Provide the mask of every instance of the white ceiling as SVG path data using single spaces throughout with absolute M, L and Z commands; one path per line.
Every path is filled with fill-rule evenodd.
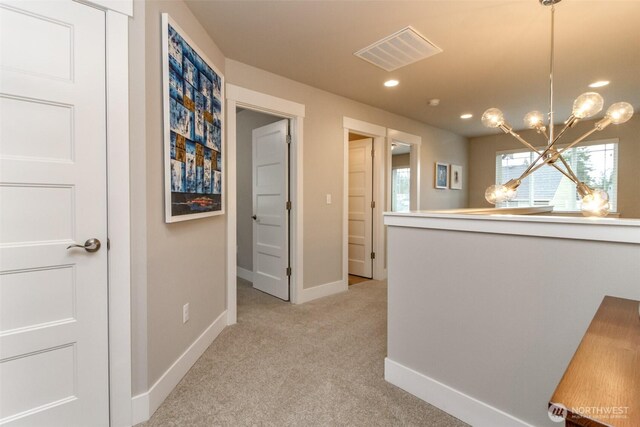
M 486 108 L 495 107 L 502 109 L 511 125 L 519 130 L 524 115 L 533 109 L 548 112 L 550 10 L 535 0 L 480 0 L 468 1 L 446 0 L 416 1 L 224 1 L 186 0 L 189 6 L 227 57 L 340 95 L 467 136 L 474 136 L 497 131 L 483 128 L 479 119 Z M 569 115 L 574 98 L 589 90 L 587 84 L 600 79 L 611 80 L 610 86 L 597 90 L 605 97 L 605 107 L 616 101 L 627 101 L 640 111 L 640 0 L 564 0 L 556 6 L 556 48 L 555 87 L 556 121 L 562 121 Z M 355 57 L 354 52 L 409 25 L 445 51 L 438 55 L 389 73 Z M 390 90 L 381 84 L 390 77 L 399 80 L 400 85 Z M 429 98 L 441 98 L 440 107 L 428 107 Z M 458 118 L 462 113 L 474 113 L 469 121 Z

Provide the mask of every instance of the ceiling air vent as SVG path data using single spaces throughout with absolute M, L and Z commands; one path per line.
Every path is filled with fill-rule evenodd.
M 354 54 L 362 59 L 375 65 L 387 71 L 392 71 L 442 52 L 442 50 L 420 34 L 411 27 L 407 27 L 367 47 L 360 50 Z

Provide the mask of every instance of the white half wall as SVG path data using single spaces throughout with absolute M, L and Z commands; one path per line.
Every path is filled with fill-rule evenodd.
M 388 226 L 388 353 L 387 376 L 392 382 L 473 425 L 500 425 L 499 421 L 488 422 L 493 408 L 527 424 L 552 427 L 557 425 L 548 418 L 547 404 L 604 296 L 609 295 L 636 300 L 640 299 L 640 221 L 627 220 L 547 218 L 539 216 L 507 216 L 503 218 L 478 215 L 422 216 L 389 214 L 386 218 Z M 476 229 L 434 229 L 442 222 L 476 223 Z M 538 229 L 544 226 L 554 231 L 556 225 L 565 233 L 543 234 Z M 489 229 L 492 221 L 506 225 L 499 231 Z M 618 228 L 625 228 L 626 241 L 618 240 Z M 610 229 L 610 242 L 597 230 Z

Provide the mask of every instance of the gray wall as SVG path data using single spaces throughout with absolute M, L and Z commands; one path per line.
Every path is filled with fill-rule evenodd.
M 409 167 L 410 165 L 410 154 L 407 153 L 405 154 L 392 155 L 392 168 L 401 167 Z
M 161 35 L 161 12 L 167 12 L 182 27 L 219 70 L 224 73 L 224 56 L 182 1 L 149 1 L 144 3 L 135 2 L 135 17 L 130 24 L 131 129 L 132 269 L 132 299 L 133 395 L 145 392 L 225 309 L 225 217 L 221 216 L 169 224 L 164 223 L 163 128 L 162 116 Z M 182 305 L 190 302 L 190 322 L 182 324 Z
M 640 115 L 637 115 L 628 122 L 620 125 L 611 125 L 603 131 L 594 134 L 586 141 L 613 138 L 619 138 L 618 210 L 624 218 L 640 218 L 640 175 L 637 168 L 640 163 Z M 495 156 L 497 151 L 516 149 L 524 147 L 511 136 L 501 132 L 500 134 L 471 138 L 469 142 L 469 207 L 491 207 L 484 199 L 485 188 L 495 183 Z M 593 121 L 587 121 L 578 125 L 562 136 L 562 141 L 569 143 L 593 127 Z M 544 145 L 544 139 L 533 131 L 521 131 L 521 136 L 535 145 Z
M 631 244 L 397 227 L 391 225 L 388 229 L 389 312 L 388 317 L 388 358 L 472 397 L 536 426 L 554 426 L 547 416 L 547 403 L 604 296 L 609 295 L 640 300 L 637 279 L 640 275 L 640 246 Z M 527 224 L 516 223 L 513 228 Z
M 308 288 L 341 280 L 342 272 L 342 244 L 343 176 L 342 172 L 344 131 L 343 116 L 349 117 L 421 136 L 422 140 L 421 161 L 422 166 L 421 209 L 463 208 L 467 206 L 467 186 L 461 191 L 437 190 L 433 188 L 433 165 L 436 161 L 459 164 L 466 168 L 468 144 L 466 138 L 375 108 L 276 75 L 227 58 L 226 66 L 228 83 L 254 90 L 306 105 L 306 116 L 304 120 L 304 157 L 303 161 L 304 175 L 304 287 Z M 332 205 L 326 205 L 325 196 L 328 192 L 334 196 Z
M 237 193 L 237 243 L 238 247 L 237 258 L 237 266 L 253 272 L 253 222 L 251 218 L 253 214 L 252 187 L 252 130 L 283 119 L 262 113 L 249 110 L 244 110 L 236 115 L 236 137 L 237 145 L 236 149 Z

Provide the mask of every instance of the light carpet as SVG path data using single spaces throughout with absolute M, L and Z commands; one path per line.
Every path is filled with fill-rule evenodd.
M 253 289 L 249 282 L 238 278 L 238 323 L 225 329 L 186 375 L 148 422 L 138 426 L 448 426 L 466 426 L 461 421 L 386 382 L 384 378 L 384 359 L 386 355 L 386 308 L 387 288 L 384 282 L 370 281 L 352 285 L 347 292 L 298 305 L 287 303 Z

